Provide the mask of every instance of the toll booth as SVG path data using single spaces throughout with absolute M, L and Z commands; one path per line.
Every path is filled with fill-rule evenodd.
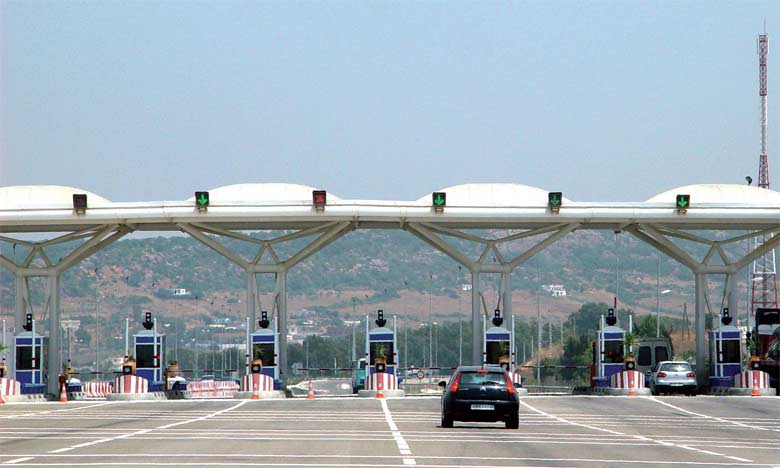
M 515 366 L 513 326 L 512 330 L 502 327 L 504 319 L 501 316 L 499 309 L 495 309 L 492 321 L 493 326 L 486 329 L 486 325 L 483 321 L 483 365 L 489 365 L 504 366 L 506 370 L 511 372 Z
M 268 320 L 267 311 L 262 311 L 261 320 L 258 322 L 259 328 L 249 336 L 252 352 L 251 361 L 259 359 L 262 363 L 261 373 L 273 379 L 274 383 L 274 388 L 278 390 L 280 383 L 280 372 L 278 364 L 278 337 L 276 319 L 272 322 Z
M 376 328 L 371 329 L 367 317 L 366 324 L 366 383 L 377 372 L 374 364 L 379 359 L 384 359 L 384 363 L 385 373 L 391 374 L 397 377 L 397 368 L 398 358 L 396 342 L 396 325 L 394 319 L 393 329 L 386 328 L 387 321 L 383 315 L 383 310 L 377 310 Z
M 594 386 L 610 386 L 610 377 L 614 374 L 618 374 L 624 370 L 624 356 L 625 358 L 624 345 L 626 332 L 621 328 L 616 326 L 617 320 L 614 309 L 610 308 L 607 315 L 606 319 L 602 316 L 600 328 L 596 333 L 597 339 L 593 348 L 593 361 L 595 373 L 593 380 Z
M 143 325 L 145 330 L 133 335 L 133 346 L 136 365 L 136 375 L 145 379 L 151 384 L 163 382 L 163 371 L 166 360 L 165 358 L 166 338 L 164 334 L 158 333 L 155 325 L 157 320 L 152 321 L 152 314 L 146 311 Z
M 736 327 L 731 325 L 732 320 L 728 308 L 724 308 L 721 317 L 721 326 L 709 332 L 710 387 L 732 387 L 734 383 L 734 376 L 740 374 L 742 370 L 742 340 L 741 331 Z
M 15 370 L 14 379 L 20 383 L 23 387 L 40 386 L 45 385 L 45 378 L 46 374 L 45 361 L 48 349 L 48 338 L 35 333 L 33 328 L 33 330 L 20 333 L 14 337 L 15 355 Z

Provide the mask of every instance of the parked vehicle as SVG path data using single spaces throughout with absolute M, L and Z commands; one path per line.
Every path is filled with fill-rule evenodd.
M 489 422 L 504 421 L 506 429 L 517 429 L 519 425 L 519 401 L 517 391 L 508 374 L 502 367 L 461 366 L 454 372 L 448 383 L 443 381 L 438 384 L 444 388 L 441 399 L 441 426 L 446 428 L 453 427 L 454 421 L 478 421 Z
M 657 395 L 661 393 L 681 392 L 687 395 L 694 395 L 697 385 L 696 376 L 689 363 L 685 361 L 662 361 L 658 365 L 648 373 L 647 384 L 653 395 Z
M 357 361 L 356 365 L 353 369 L 352 374 L 352 385 L 353 393 L 357 394 L 359 390 L 363 390 L 365 388 L 366 366 L 366 358 L 362 358 Z

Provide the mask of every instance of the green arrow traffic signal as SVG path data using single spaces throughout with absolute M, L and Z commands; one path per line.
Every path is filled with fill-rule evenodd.
M 678 209 L 685 209 L 689 208 L 690 202 L 690 195 L 686 194 L 678 194 L 676 197 L 676 205 Z
M 209 192 L 205 191 L 201 192 L 195 192 L 195 199 L 198 207 L 203 208 L 207 207 L 209 204 Z
M 562 192 L 549 192 L 548 195 L 548 205 L 551 207 L 556 208 L 561 206 L 562 202 Z
M 444 192 L 434 192 L 432 195 L 432 203 L 434 207 L 442 207 L 446 206 L 446 193 Z

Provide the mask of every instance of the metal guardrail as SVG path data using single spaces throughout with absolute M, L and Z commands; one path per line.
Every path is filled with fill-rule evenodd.
M 575 387 L 569 386 L 560 386 L 538 385 L 524 385 L 523 388 L 526 388 L 530 394 L 571 394 L 574 388 Z

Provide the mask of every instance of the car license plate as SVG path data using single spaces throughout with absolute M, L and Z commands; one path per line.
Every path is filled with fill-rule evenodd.
M 674 386 L 681 386 L 684 384 L 680 383 L 672 383 L 669 385 Z
M 471 406 L 471 410 L 494 410 L 494 405 L 480 404 L 472 404 Z

